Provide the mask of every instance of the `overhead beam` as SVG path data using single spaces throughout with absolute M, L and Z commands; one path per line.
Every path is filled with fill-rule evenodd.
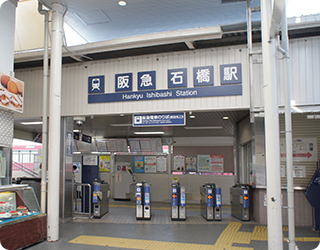
M 274 0 L 273 9 L 271 19 L 270 31 L 270 35 L 269 35 L 271 39 L 275 38 L 281 25 L 281 21 L 283 12 L 285 5 L 286 0 Z
M 185 43 L 188 47 L 188 48 L 193 50 L 194 49 L 196 48 L 194 47 L 193 42 L 189 41 L 185 41 Z

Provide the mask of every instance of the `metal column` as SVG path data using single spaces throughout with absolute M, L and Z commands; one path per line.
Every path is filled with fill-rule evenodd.
M 61 83 L 62 61 L 62 49 L 63 27 L 63 20 L 64 6 L 58 3 L 52 3 L 52 46 L 51 59 L 50 82 L 50 111 L 49 126 L 50 130 L 49 135 L 49 143 L 48 166 L 48 205 L 47 228 L 47 241 L 55 241 L 59 240 L 59 209 L 60 165 L 60 159 L 61 115 Z
M 278 96 L 278 91 L 276 71 L 276 55 L 275 38 L 270 38 L 271 16 L 271 0 L 261 0 L 261 14 L 262 36 L 263 62 L 264 85 L 263 85 L 265 104 L 265 132 L 266 154 L 267 191 L 268 243 L 268 249 L 273 250 L 283 250 L 282 227 L 281 185 L 280 176 L 280 146 L 279 129 Z

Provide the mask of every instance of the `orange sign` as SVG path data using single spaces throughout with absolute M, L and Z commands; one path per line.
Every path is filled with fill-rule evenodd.
M 140 201 L 141 199 L 141 197 L 137 197 L 137 200 Z
M 247 200 L 249 199 L 248 196 L 244 196 L 244 199 Z
M 212 199 L 212 196 L 210 195 L 207 197 L 210 199 Z
M 175 198 L 178 196 L 175 194 L 173 194 L 172 197 Z

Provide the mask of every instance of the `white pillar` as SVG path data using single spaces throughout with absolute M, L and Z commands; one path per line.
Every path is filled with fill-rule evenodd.
M 58 3 L 52 3 L 52 43 L 51 58 L 50 81 L 50 98 L 49 121 L 49 143 L 48 150 L 49 148 L 48 161 L 48 200 L 47 233 L 47 241 L 57 241 L 59 238 L 59 212 L 60 168 L 60 156 L 61 110 L 61 82 L 62 60 L 62 49 L 63 27 L 63 18 L 64 6 Z
M 42 137 L 42 160 L 41 183 L 41 208 L 44 213 L 46 213 L 46 201 L 47 197 L 46 182 L 47 160 L 48 146 L 48 110 L 48 79 L 49 75 L 48 70 L 49 65 L 48 54 L 48 49 L 49 27 L 49 11 L 44 11 L 44 44 L 43 75 L 43 114 Z
M 285 107 L 285 120 L 286 140 L 287 178 L 287 191 L 288 223 L 289 249 L 290 250 L 295 250 L 296 246 L 295 241 L 295 229 L 294 206 L 294 199 L 293 176 L 293 167 L 292 144 L 292 133 L 291 110 L 291 98 L 290 75 L 290 71 L 289 48 L 288 36 L 287 23 L 287 13 L 286 9 L 287 5 L 285 2 L 284 12 L 282 18 L 282 47 L 285 51 L 283 63 L 284 68 L 283 71 L 283 75 Z
M 283 245 L 282 233 L 281 194 L 280 167 L 280 147 L 279 124 L 278 101 L 278 91 L 276 71 L 276 54 L 275 39 L 270 39 L 271 9 L 271 4 L 270 0 L 261 0 L 261 14 L 262 36 L 263 62 L 263 76 L 264 84 L 263 88 L 264 92 L 265 120 L 265 134 L 266 162 L 267 184 L 267 209 L 268 241 L 268 250 L 283 250 Z

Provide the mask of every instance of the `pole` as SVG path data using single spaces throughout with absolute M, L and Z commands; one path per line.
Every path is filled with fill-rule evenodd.
M 285 5 L 282 17 L 282 47 L 285 51 L 284 59 L 283 63 L 284 69 L 283 79 L 284 87 L 285 111 L 285 126 L 286 148 L 287 170 L 287 187 L 288 225 L 289 246 L 289 250 L 295 250 L 296 245 L 295 242 L 295 229 L 294 206 L 294 200 L 293 177 L 292 140 L 292 133 L 291 110 L 291 98 L 290 75 L 289 47 L 288 36 L 287 23 L 286 2 Z
M 262 36 L 263 66 L 264 86 L 263 85 L 265 102 L 264 106 L 265 114 L 265 137 L 266 159 L 267 187 L 267 209 L 268 241 L 268 250 L 282 250 L 283 248 L 282 230 L 281 197 L 280 164 L 280 147 L 279 128 L 278 105 L 278 94 L 276 70 L 276 54 L 275 39 L 270 39 L 271 9 L 271 4 L 270 0 L 261 0 L 261 14 Z
M 47 197 L 46 182 L 47 162 L 48 138 L 48 80 L 49 75 L 48 72 L 48 67 L 49 62 L 48 57 L 48 48 L 49 26 L 49 11 L 38 11 L 42 14 L 43 13 L 45 18 L 44 23 L 44 48 L 43 71 L 43 114 L 42 137 L 42 159 L 41 182 L 41 208 L 44 213 L 46 212 L 46 201 Z M 43 7 L 39 2 L 39 9 Z
M 49 132 L 49 145 L 48 164 L 49 166 L 48 171 L 49 175 L 48 186 L 48 195 L 47 238 L 48 241 L 55 241 L 59 240 L 59 201 L 60 179 L 60 152 L 61 122 L 61 83 L 62 61 L 63 14 L 64 10 L 64 6 L 58 3 L 52 3 L 52 51 L 51 56 L 50 79 L 50 101 L 49 124 L 50 131 Z

